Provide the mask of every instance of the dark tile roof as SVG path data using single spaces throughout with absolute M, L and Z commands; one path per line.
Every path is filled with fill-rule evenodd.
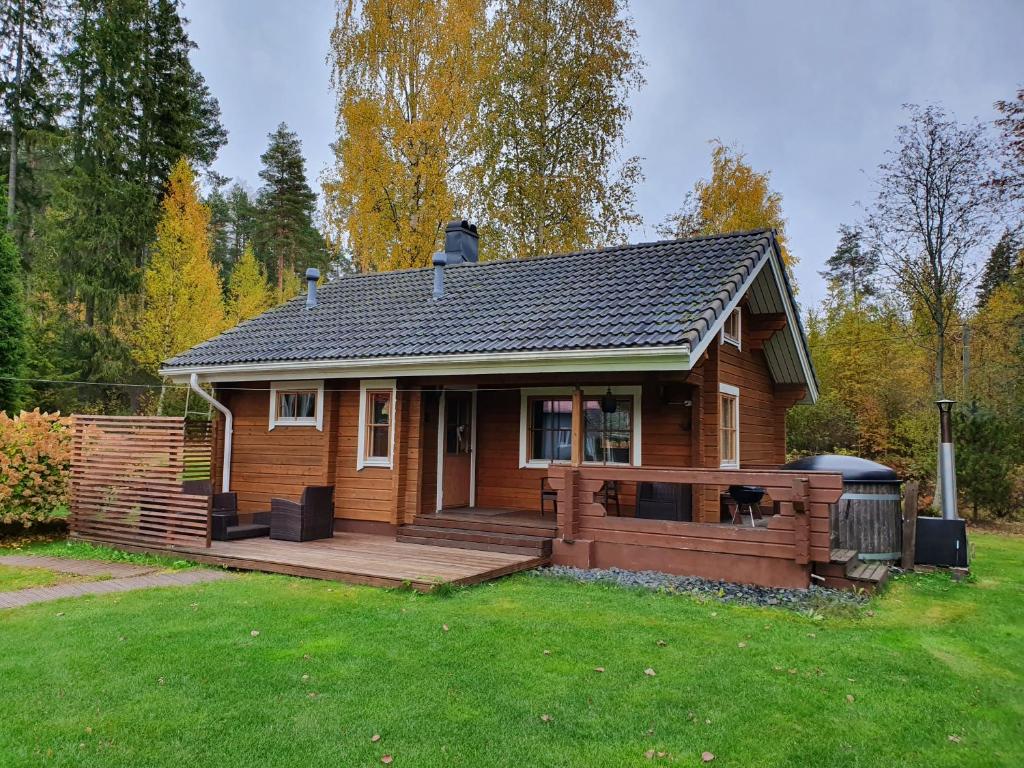
M 717 236 L 646 243 L 530 259 L 450 266 L 445 269 L 445 296 L 433 301 L 431 268 L 343 277 L 320 287 L 318 306 L 308 310 L 302 295 L 181 354 L 165 363 L 166 368 L 244 363 L 513 352 L 675 346 L 685 342 L 695 345 L 769 248 L 773 235 L 768 229 Z

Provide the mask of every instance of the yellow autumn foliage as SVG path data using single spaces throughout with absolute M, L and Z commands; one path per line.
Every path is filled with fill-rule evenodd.
M 256 258 L 251 245 L 247 245 L 231 273 L 228 282 L 228 315 L 230 323 L 234 325 L 263 313 L 273 305 L 272 296 L 265 269 Z
M 151 260 L 144 273 L 142 305 L 135 330 L 128 335 L 133 356 L 140 365 L 155 373 L 161 362 L 223 331 L 227 325 L 219 275 L 210 258 L 209 227 L 210 211 L 199 199 L 194 172 L 186 159 L 181 158 L 172 170 L 167 193 L 162 202 L 163 213 L 158 224 Z
M 343 240 L 361 270 L 381 270 L 428 266 L 446 222 L 458 207 L 450 182 L 468 145 L 467 134 L 475 114 L 479 39 L 474 34 L 486 26 L 483 0 L 371 0 L 349 1 L 342 6 L 331 36 L 332 80 L 338 102 L 335 178 L 324 183 L 326 221 L 338 240 Z

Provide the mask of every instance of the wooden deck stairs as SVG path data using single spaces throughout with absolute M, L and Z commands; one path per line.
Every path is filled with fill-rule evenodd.
M 550 556 L 555 530 L 554 522 L 523 520 L 511 516 L 490 518 L 450 515 L 423 515 L 415 518 L 413 523 L 400 527 L 396 536 L 398 542 L 525 555 L 546 558 Z
M 888 579 L 890 572 L 889 565 L 877 562 L 868 562 L 860 560 L 856 551 L 848 549 L 832 549 L 829 564 L 819 563 L 815 564 L 814 572 L 825 579 L 817 583 L 830 588 L 863 590 L 869 593 L 873 593 L 883 586 Z

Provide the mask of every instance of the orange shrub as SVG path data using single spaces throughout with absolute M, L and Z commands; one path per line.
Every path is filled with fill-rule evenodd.
M 38 409 L 12 418 L 0 410 L 0 522 L 6 523 L 21 522 L 26 526 L 49 517 L 55 509 L 66 506 L 68 502 L 68 486 L 71 458 L 71 420 L 56 414 L 43 414 Z

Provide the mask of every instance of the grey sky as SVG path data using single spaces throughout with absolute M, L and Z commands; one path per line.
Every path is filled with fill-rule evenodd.
M 709 173 L 709 140 L 716 138 L 743 148 L 754 168 L 771 170 L 773 187 L 782 193 L 792 251 L 800 260 L 796 273 L 804 304 L 815 304 L 824 294 L 817 273 L 835 245 L 837 225 L 858 218 L 857 202 L 871 198 L 870 176 L 890 146 L 905 102 L 941 102 L 962 120 L 973 116 L 991 120 L 994 100 L 1011 97 L 1024 83 L 1024 4 L 1021 0 L 886 2 L 801 2 L 633 0 L 632 9 L 646 66 L 647 85 L 634 98 L 626 153 L 641 155 L 647 179 L 638 190 L 638 208 L 646 223 L 633 239 L 655 239 L 655 225 L 676 208 L 695 180 Z M 192 57 L 220 102 L 229 136 L 215 169 L 257 187 L 259 162 L 269 132 L 283 119 L 302 138 L 312 184 L 331 160 L 329 144 L 334 139 L 334 107 L 325 60 L 334 13 L 333 0 L 192 0 L 185 8 L 198 49 Z

